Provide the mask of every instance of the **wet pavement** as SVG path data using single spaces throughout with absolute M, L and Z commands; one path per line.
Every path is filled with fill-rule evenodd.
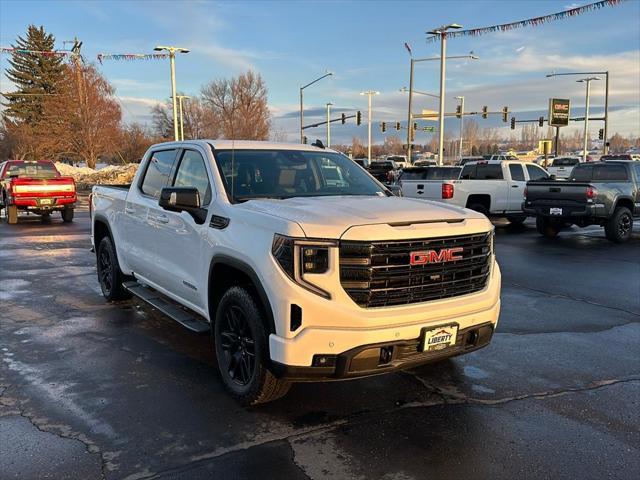
M 502 315 L 492 345 L 478 352 L 407 372 L 345 382 L 295 385 L 284 399 L 258 408 L 244 409 L 229 398 L 218 379 L 208 336 L 197 336 L 136 301 L 107 305 L 100 294 L 88 238 L 90 227 L 86 209 L 68 226 L 57 217 L 47 224 L 24 217 L 17 226 L 0 224 L 0 478 L 141 479 L 159 478 L 362 479 L 609 478 L 640 479 L 640 232 L 626 246 L 606 242 L 601 228 L 573 229 L 552 241 L 539 237 L 529 222 L 523 228 L 497 227 L 496 249 L 503 273 Z

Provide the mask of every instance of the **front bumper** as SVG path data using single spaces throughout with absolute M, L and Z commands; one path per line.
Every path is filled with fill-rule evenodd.
M 303 327 L 292 336 L 285 337 L 272 333 L 269 338 L 270 357 L 275 371 L 286 377 L 301 379 L 341 378 L 379 373 L 433 360 L 431 355 L 414 355 L 394 357 L 392 363 L 379 367 L 353 370 L 350 365 L 360 352 L 382 345 L 396 348 L 413 344 L 415 352 L 423 329 L 448 324 L 457 324 L 460 337 L 484 325 L 490 325 L 492 333 L 498 321 L 500 306 L 501 275 L 498 264 L 494 262 L 490 278 L 485 289 L 472 294 L 440 300 L 398 307 L 368 308 L 359 308 L 350 301 L 325 300 L 313 294 L 299 298 L 288 297 L 287 309 L 290 302 L 294 302 L 301 307 Z M 436 359 L 460 354 L 485 345 L 471 343 L 461 348 L 450 348 L 438 353 Z M 318 357 L 323 355 L 336 358 L 334 367 L 313 366 Z M 488 341 L 491 336 L 482 335 Z M 281 311 L 286 319 L 284 307 Z
M 421 346 L 422 341 L 421 337 L 408 340 L 378 343 L 359 346 L 337 355 L 316 355 L 311 367 L 290 366 L 274 362 L 271 368 L 277 377 L 297 381 L 323 381 L 344 379 L 381 374 L 397 370 L 415 367 L 473 351 L 488 345 L 494 332 L 495 324 L 487 322 L 482 324 L 466 328 L 458 331 L 456 344 L 446 349 L 429 352 L 422 351 Z

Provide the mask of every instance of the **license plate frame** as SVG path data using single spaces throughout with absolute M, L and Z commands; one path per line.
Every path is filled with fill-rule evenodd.
M 555 207 L 550 207 L 549 210 L 549 214 L 552 215 L 562 215 L 563 213 L 563 208 Z
M 53 204 L 53 200 L 48 198 L 44 198 L 39 200 L 39 204 L 45 206 L 50 206 Z
M 427 352 L 440 351 L 455 346 L 458 337 L 459 329 L 459 324 L 455 323 L 447 323 L 432 327 L 426 327 L 422 328 L 421 333 L 420 351 Z M 439 336 L 446 337 L 447 333 L 450 337 L 434 342 L 429 341 Z

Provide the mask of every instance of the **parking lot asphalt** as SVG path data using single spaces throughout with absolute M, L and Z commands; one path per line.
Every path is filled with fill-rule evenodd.
M 502 312 L 495 337 L 485 350 L 411 371 L 345 382 L 295 385 L 284 399 L 258 408 L 243 409 L 226 394 L 216 372 L 209 337 L 193 334 L 137 301 L 107 304 L 101 296 L 89 241 L 89 219 L 87 210 L 78 212 L 74 224 L 63 224 L 57 215 L 48 225 L 33 217 L 21 218 L 19 225 L 0 224 L 0 478 L 141 479 L 157 478 L 364 479 L 505 478 L 640 479 L 640 232 L 625 246 L 608 243 L 601 228 L 572 229 L 551 240 L 539 237 L 530 221 L 518 229 L 497 224 L 496 250 L 503 274 Z

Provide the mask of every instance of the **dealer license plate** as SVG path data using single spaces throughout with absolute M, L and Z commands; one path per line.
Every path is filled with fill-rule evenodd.
M 562 215 L 563 213 L 563 209 L 561 208 L 553 208 L 553 207 L 549 209 L 550 215 Z
M 52 203 L 52 199 L 40 199 L 39 203 L 41 204 L 39 205 L 51 205 Z
M 458 325 L 453 324 L 451 325 L 447 325 L 424 331 L 423 342 L 423 351 L 430 351 L 439 350 L 455 345 L 458 329 Z

